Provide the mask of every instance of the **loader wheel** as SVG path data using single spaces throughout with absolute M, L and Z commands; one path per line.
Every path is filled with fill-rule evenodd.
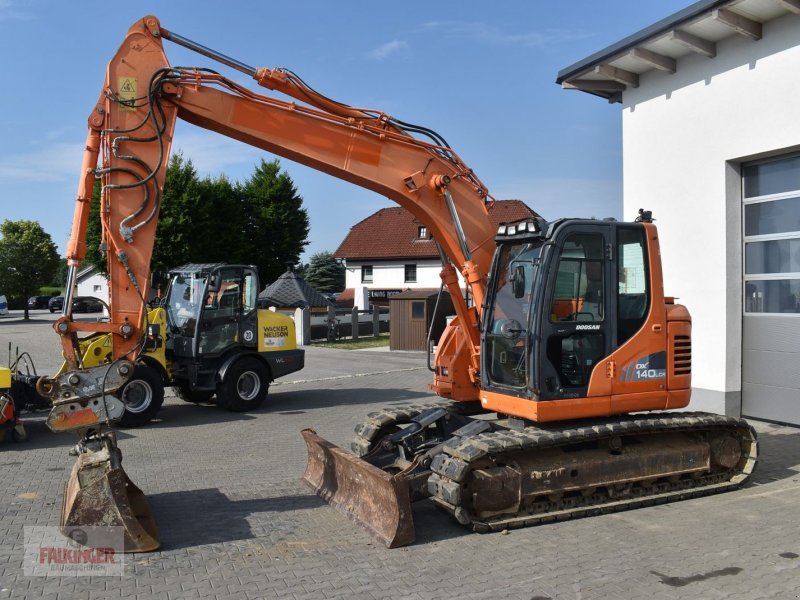
M 125 411 L 118 423 L 120 427 L 137 427 L 145 424 L 152 420 L 161 408 L 164 398 L 164 386 L 160 374 L 153 369 L 143 365 L 136 365 L 133 376 L 118 393 L 125 406 Z
M 186 402 L 197 403 L 205 403 L 210 402 L 215 392 L 214 390 L 193 390 L 187 386 L 180 385 L 173 388 L 175 395 Z
M 266 397 L 270 381 L 268 371 L 264 364 L 254 357 L 243 357 L 236 361 L 228 370 L 224 378 L 217 386 L 217 403 L 222 407 L 235 412 L 254 410 L 260 407 Z

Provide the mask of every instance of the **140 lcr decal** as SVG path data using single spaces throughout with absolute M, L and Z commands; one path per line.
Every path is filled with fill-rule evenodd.
M 637 359 L 624 367 L 621 372 L 621 381 L 644 381 L 666 379 L 666 351 L 661 351 Z

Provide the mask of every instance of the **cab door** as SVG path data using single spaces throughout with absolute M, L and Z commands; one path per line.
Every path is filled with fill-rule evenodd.
M 198 337 L 198 356 L 203 357 L 218 356 L 233 347 L 241 344 L 240 335 L 240 324 L 244 318 L 255 310 L 255 286 L 252 282 L 257 279 L 255 274 L 251 269 L 240 267 L 222 267 L 212 274 L 201 316 Z
M 586 397 L 591 376 L 595 368 L 602 368 L 602 359 L 611 353 L 615 338 L 613 334 L 614 290 L 616 279 L 613 267 L 612 226 L 594 223 L 578 223 L 565 226 L 557 235 L 554 251 L 549 260 L 548 277 L 543 299 L 539 341 L 537 350 L 540 377 L 539 396 L 541 400 Z M 606 390 L 593 385 L 592 394 L 610 394 L 612 382 L 608 381 Z

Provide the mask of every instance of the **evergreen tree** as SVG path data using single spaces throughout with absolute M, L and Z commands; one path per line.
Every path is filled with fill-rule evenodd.
M 343 266 L 337 262 L 332 253 L 327 251 L 316 253 L 311 256 L 309 264 L 304 269 L 304 273 L 303 277 L 305 281 L 321 292 L 330 292 L 337 293 L 343 291 L 345 284 L 345 270 Z
M 179 153 L 172 156 L 167 170 L 159 222 L 150 270 L 163 272 L 186 263 L 224 262 L 257 265 L 262 282 L 266 284 L 276 279 L 284 272 L 286 263 L 296 264 L 308 240 L 309 224 L 307 212 L 302 206 L 302 200 L 290 176 L 281 170 L 278 160 L 267 162 L 262 160 L 251 177 L 243 184 L 233 183 L 226 177 L 200 179 L 191 161 Z M 106 273 L 106 259 L 100 251 L 100 184 L 95 187 L 87 239 L 87 261 Z
M 285 172 L 280 171 L 280 165 L 278 159 L 268 162 L 262 159 L 255 172 L 241 188 L 243 223 L 242 231 L 246 242 L 250 247 L 246 261 L 258 266 L 262 282 L 267 283 L 274 281 L 285 271 L 287 263 L 297 264 L 304 247 L 308 244 L 309 223 L 307 211 L 302 207 L 302 200 L 290 176 Z

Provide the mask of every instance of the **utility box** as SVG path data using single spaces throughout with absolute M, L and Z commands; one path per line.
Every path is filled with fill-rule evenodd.
M 399 293 L 390 297 L 390 350 L 425 351 L 428 337 L 428 331 L 431 330 L 431 340 L 436 343 L 444 330 L 447 322 L 447 316 L 454 315 L 454 309 L 452 301 L 448 292 L 443 292 L 437 309 L 436 302 L 439 293 L 439 289 L 418 289 Z

